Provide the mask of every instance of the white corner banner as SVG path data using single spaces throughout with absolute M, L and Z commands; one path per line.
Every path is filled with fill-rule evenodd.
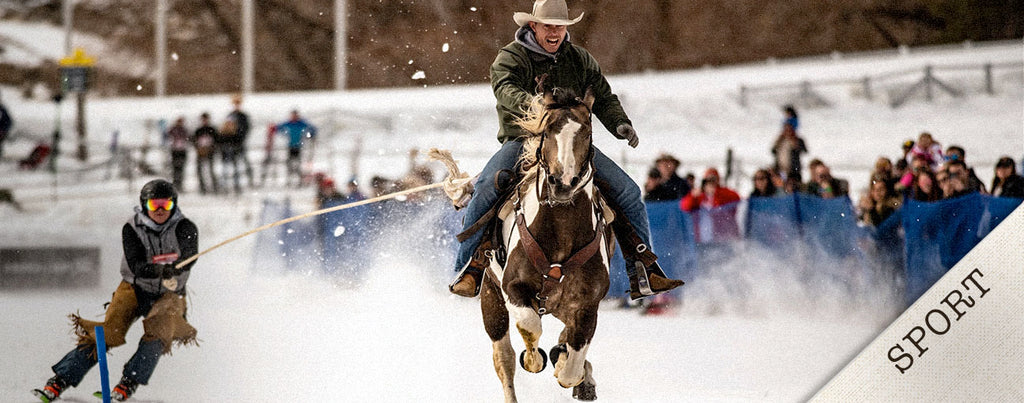
M 833 401 L 856 402 L 965 401 L 1024 402 L 1024 204 L 1014 211 L 887 328 L 813 397 L 811 401 L 829 402 Z

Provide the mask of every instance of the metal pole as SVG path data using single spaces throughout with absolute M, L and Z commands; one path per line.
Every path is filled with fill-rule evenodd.
M 243 0 L 242 5 L 242 92 L 246 94 L 251 94 L 254 89 L 254 41 L 253 37 L 254 27 L 254 0 Z
M 985 83 L 986 93 L 990 95 L 994 95 L 993 76 L 992 71 L 993 67 L 992 63 L 987 63 L 984 65 L 985 79 Z
M 72 28 L 73 10 L 73 0 L 64 0 L 62 3 L 63 21 L 65 32 L 65 38 L 64 55 L 68 56 L 72 54 L 72 34 L 73 26 Z
M 84 162 L 88 160 L 88 145 L 86 139 L 86 115 L 85 117 L 86 94 L 84 90 L 75 93 L 76 97 L 76 107 L 77 111 L 76 122 L 76 129 L 78 141 L 77 157 L 79 161 Z
M 346 61 L 347 44 L 346 9 L 347 0 L 335 0 L 334 4 L 335 28 L 334 36 L 335 44 L 335 86 L 336 90 L 341 91 L 346 88 L 347 70 Z
M 52 140 L 51 154 L 47 164 L 52 177 L 52 199 L 57 201 L 58 197 L 57 187 L 58 183 L 57 166 L 57 161 L 61 152 L 60 149 L 62 117 L 62 112 L 61 103 L 63 99 L 63 93 L 58 93 L 53 99 L 56 106 L 55 125 Z
M 155 93 L 156 97 L 163 97 L 166 93 L 167 74 L 166 67 L 166 12 L 168 8 L 167 4 L 168 0 L 157 0 L 155 20 L 156 20 L 155 33 L 155 56 L 156 72 Z
M 933 101 L 933 90 L 932 88 L 933 84 L 932 67 L 931 65 L 927 65 L 924 72 L 925 76 L 923 80 L 925 86 L 926 96 L 926 100 L 930 102 Z

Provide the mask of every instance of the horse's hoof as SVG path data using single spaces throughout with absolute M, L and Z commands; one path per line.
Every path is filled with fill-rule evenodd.
M 593 401 L 597 399 L 596 392 L 596 386 L 591 383 L 585 382 L 578 385 L 573 388 L 573 398 L 578 400 L 585 401 Z
M 551 360 L 553 365 L 557 364 L 561 354 L 567 354 L 567 348 L 565 343 L 560 343 L 550 348 L 550 354 Z
M 536 351 L 540 354 L 542 362 L 540 369 L 536 371 L 532 371 L 526 367 L 525 360 L 525 356 L 528 350 L 523 350 L 520 355 L 519 360 L 521 367 L 525 370 L 529 372 L 538 373 L 542 371 L 546 368 L 548 360 L 547 355 L 543 349 L 537 347 Z

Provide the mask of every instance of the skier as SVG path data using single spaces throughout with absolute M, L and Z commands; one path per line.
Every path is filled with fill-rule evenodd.
M 472 198 L 465 207 L 464 230 L 469 229 L 497 203 L 499 195 L 495 185 L 496 173 L 513 170 L 521 152 L 524 133 L 514 122 L 520 117 L 528 100 L 536 91 L 536 79 L 546 73 L 545 87 L 569 87 L 580 95 L 591 89 L 596 98 L 592 112 L 616 138 L 625 140 L 634 148 L 639 144 L 639 139 L 617 97 L 612 91 L 593 56 L 583 48 L 570 42 L 566 27 L 581 21 L 582 15 L 570 20 L 565 0 L 540 0 L 535 2 L 532 13 L 518 12 L 512 17 L 519 27 L 512 42 L 501 49 L 491 67 L 491 80 L 500 121 L 498 139 L 502 144 L 500 149 L 487 163 L 476 181 Z M 626 220 L 617 220 L 631 225 L 613 225 L 624 252 L 631 287 L 630 298 L 637 299 L 667 291 L 682 285 L 682 281 L 667 278 L 650 251 L 650 235 L 648 218 L 639 187 L 625 172 L 594 146 L 593 159 L 595 182 L 610 202 L 621 210 Z M 476 296 L 479 292 L 483 270 L 488 266 L 483 254 L 477 251 L 483 237 L 483 231 L 477 231 L 461 243 L 456 262 L 457 277 L 448 288 L 453 294 L 469 297 Z M 445 190 L 451 195 L 456 189 L 448 185 Z
M 124 252 L 121 268 L 122 281 L 112 295 L 103 322 L 86 320 L 76 314 L 71 315 L 78 341 L 76 346 L 52 367 L 54 374 L 42 389 L 33 391 L 45 403 L 60 397 L 66 388 L 78 386 L 86 374 L 98 361 L 94 326 L 104 326 L 106 345 L 111 348 L 125 344 L 125 337 L 131 324 L 139 317 L 143 318 L 144 333 L 135 353 L 124 367 L 122 378 L 112 391 L 113 400 L 124 401 L 131 397 L 138 385 L 147 385 L 161 355 L 169 353 L 173 344 L 195 344 L 196 330 L 185 319 L 186 305 L 185 298 L 186 284 L 194 261 L 178 269 L 176 264 L 198 253 L 198 230 L 194 223 L 184 216 L 177 204 L 177 192 L 172 184 L 166 180 L 156 179 L 145 184 L 140 191 L 140 205 L 122 228 L 122 241 Z

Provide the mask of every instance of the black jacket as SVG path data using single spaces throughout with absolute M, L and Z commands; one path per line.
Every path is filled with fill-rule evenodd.
M 994 179 L 991 188 L 992 194 L 1001 197 L 1024 198 L 1024 176 L 1013 174 L 1004 181 L 1001 182 L 998 177 Z M 996 190 L 1000 188 L 1002 190 Z
M 644 200 L 651 201 L 660 201 L 679 200 L 690 192 L 691 188 L 688 182 L 684 179 L 674 174 L 665 182 L 660 184 L 645 195 Z

